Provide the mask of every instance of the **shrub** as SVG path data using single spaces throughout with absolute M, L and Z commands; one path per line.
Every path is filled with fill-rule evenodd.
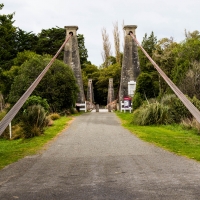
M 60 118 L 60 115 L 57 113 L 51 113 L 48 117 L 52 120 L 56 120 Z
M 184 128 L 188 129 L 192 129 L 192 128 L 197 130 L 199 134 L 200 132 L 200 124 L 195 118 L 189 119 L 191 118 L 186 118 L 182 120 L 181 124 Z
M 148 125 L 157 124 L 155 125 L 162 124 L 167 124 L 172 122 L 172 119 L 168 113 L 169 111 L 169 107 L 164 105 L 157 102 L 151 104 L 145 105 L 136 110 L 134 113 L 133 123 L 139 125 Z
M 133 110 L 135 110 L 141 106 L 143 101 L 143 100 L 140 93 L 136 92 L 133 98 L 132 105 Z
M 190 117 L 192 117 L 192 116 L 188 110 L 185 106 L 175 94 L 171 94 L 169 95 L 164 95 L 162 99 L 161 100 L 161 104 L 165 105 L 169 107 L 169 113 L 171 116 L 174 122 L 179 123 L 180 123 L 182 119 Z
M 191 100 L 191 102 L 195 105 L 193 106 L 197 107 L 198 110 L 200 110 L 200 100 L 195 97 L 197 96 L 194 96 Z
M 35 105 L 28 107 L 24 112 L 22 116 L 21 122 L 22 120 L 22 125 L 24 133 L 24 137 L 26 138 L 30 138 L 36 136 L 37 136 L 43 133 L 44 129 L 44 127 L 46 127 L 48 123 L 48 119 L 47 119 L 45 110 L 44 109 L 41 105 Z
M 23 106 L 23 109 L 27 109 L 29 106 L 36 105 L 41 105 L 45 110 L 46 111 L 50 110 L 49 109 L 49 105 L 46 99 L 43 99 L 39 96 L 38 96 L 32 95 L 34 96 L 30 96 L 26 101 Z
M 69 111 L 70 111 L 71 114 L 75 114 L 78 113 L 76 109 L 72 107 L 71 107 Z

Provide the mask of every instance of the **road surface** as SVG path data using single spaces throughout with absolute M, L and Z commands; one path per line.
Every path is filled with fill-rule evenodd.
M 123 128 L 114 113 L 103 112 L 97 113 L 87 113 L 76 118 L 69 128 L 60 135 L 43 153 L 33 156 L 25 158 L 7 167 L 0 171 L 0 200 L 20 199 L 25 200 L 109 200 L 133 200 L 137 199 L 152 200 L 160 200 L 164 199 L 177 200 L 181 200 L 200 199 L 200 163 L 173 154 L 142 141 Z

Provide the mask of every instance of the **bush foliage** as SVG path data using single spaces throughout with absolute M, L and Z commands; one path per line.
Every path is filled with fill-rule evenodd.
M 70 67 L 69 67 L 61 61 L 55 59 L 55 61 L 41 81 L 36 88 L 32 94 L 32 95 L 39 96 L 43 99 L 46 99 L 49 104 L 51 112 L 54 112 L 69 108 L 73 106 L 75 102 L 77 96 L 78 88 L 75 78 L 72 71 Z M 45 54 L 45 56 L 35 55 L 30 59 L 22 64 L 18 76 L 16 76 L 12 85 L 11 90 L 9 95 L 9 99 L 10 103 L 14 104 L 23 94 L 28 88 L 31 84 L 38 76 L 49 62 L 50 62 L 51 58 Z
M 156 124 L 154 125 L 163 124 L 179 123 L 183 120 L 187 118 L 191 120 L 192 120 L 193 116 L 191 114 L 181 101 L 179 99 L 176 95 L 173 94 L 169 95 L 164 95 L 160 102 L 154 102 L 147 104 L 148 103 L 143 103 L 143 105 L 136 110 L 134 112 L 133 123 L 139 125 L 149 125 Z M 199 109 L 200 109 L 200 101 L 195 97 L 192 99 L 190 99 L 193 104 Z
M 44 109 L 41 105 L 34 105 L 29 107 L 28 107 L 24 112 L 22 116 L 21 123 L 22 121 L 22 126 L 25 138 L 30 138 L 36 136 L 38 136 L 44 132 L 44 127 L 46 127 L 48 123 L 48 118 L 47 120 L 46 114 L 47 114 Z

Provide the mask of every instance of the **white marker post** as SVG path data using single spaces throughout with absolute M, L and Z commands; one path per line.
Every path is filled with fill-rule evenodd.
M 12 130 L 11 121 L 9 124 L 9 127 L 10 139 L 12 138 Z

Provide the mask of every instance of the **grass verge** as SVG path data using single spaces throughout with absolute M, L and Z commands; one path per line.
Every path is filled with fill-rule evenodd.
M 200 161 L 200 135 L 198 135 L 197 131 L 193 129 L 188 130 L 184 129 L 181 125 L 176 124 L 172 125 L 147 126 L 140 126 L 131 124 L 133 114 L 116 112 L 117 116 L 121 119 L 122 125 L 133 133 L 138 137 L 145 141 L 152 143 L 158 146 L 180 155 Z
M 7 165 L 17 161 L 18 160 L 26 156 L 35 154 L 36 153 L 43 149 L 45 144 L 46 144 L 58 135 L 62 130 L 66 128 L 68 124 L 74 118 L 70 116 L 68 117 L 62 117 L 59 119 L 54 121 L 54 124 L 46 129 L 43 135 L 36 137 L 28 139 L 9 140 L 1 139 L 0 140 L 0 169 L 1 169 Z

